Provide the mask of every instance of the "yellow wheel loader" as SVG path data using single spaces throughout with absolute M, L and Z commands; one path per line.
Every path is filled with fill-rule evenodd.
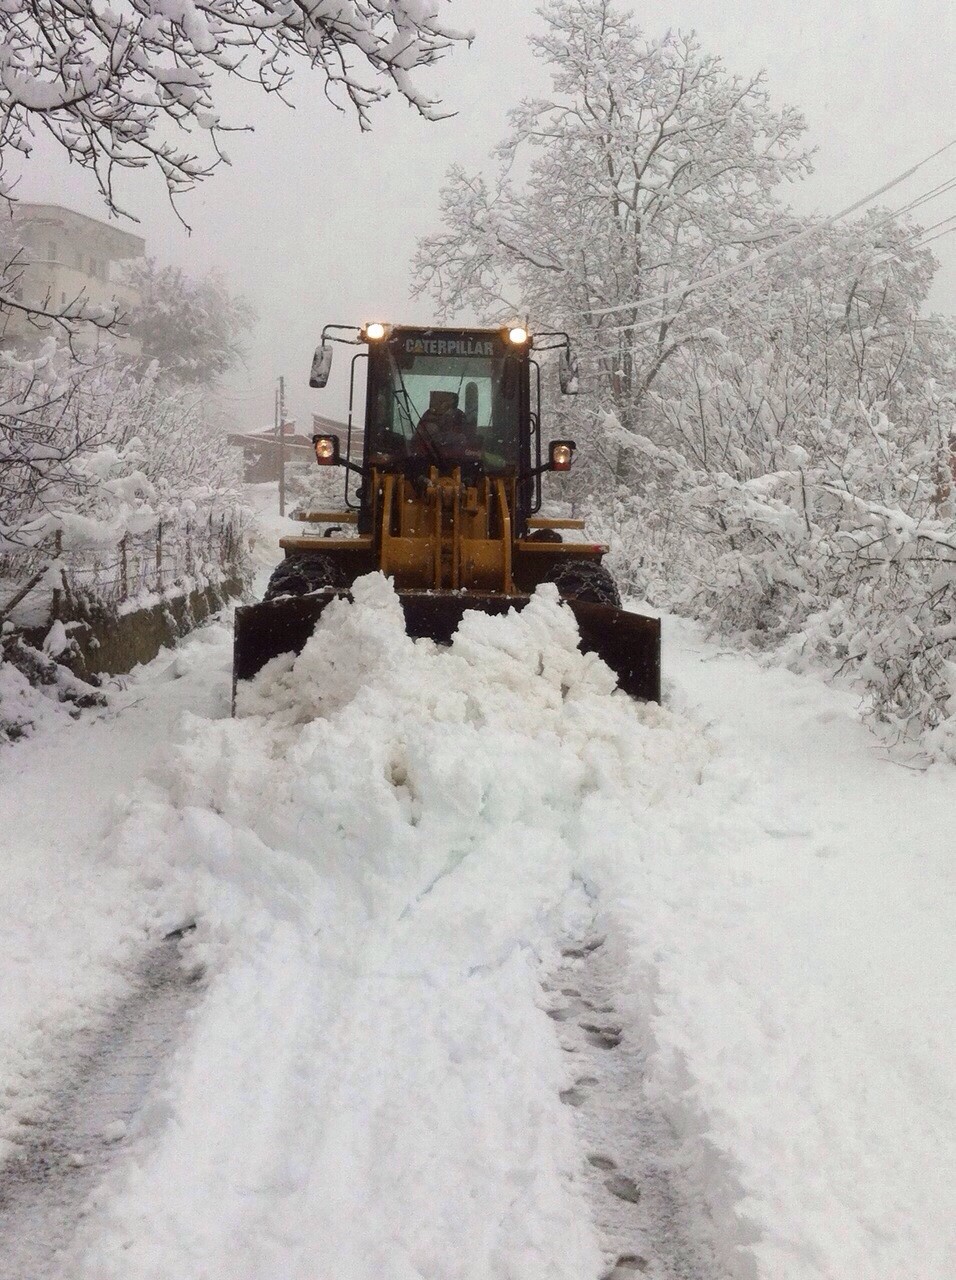
M 303 521 L 326 526 L 326 536 L 285 537 L 279 542 L 286 556 L 274 572 L 262 602 L 236 610 L 234 682 L 250 679 L 274 656 L 302 650 L 324 608 L 360 575 L 379 569 L 395 582 L 410 635 L 449 643 L 466 609 L 498 614 L 524 607 L 537 585 L 552 581 L 577 618 L 583 650 L 596 652 L 616 673 L 620 687 L 637 698 L 660 701 L 660 620 L 624 611 L 614 581 L 601 562 L 607 547 L 584 541 L 563 541 L 562 531 L 583 531 L 583 521 L 540 516 L 542 473 L 570 470 L 576 446 L 572 440 L 552 440 L 542 454 L 540 422 L 541 368 L 532 352 L 556 350 L 562 392 L 576 391 L 576 369 L 567 334 L 530 334 L 524 329 L 445 329 L 369 323 L 361 329 L 327 325 L 311 369 L 310 386 L 325 388 L 330 374 L 333 341 L 362 348 L 352 359 L 347 437 L 319 433 L 312 437 L 317 465 L 345 470 L 344 509 L 304 513 Z M 361 450 L 353 422 L 362 363 L 365 389 Z M 328 536 L 344 525 L 355 525 L 354 536 Z

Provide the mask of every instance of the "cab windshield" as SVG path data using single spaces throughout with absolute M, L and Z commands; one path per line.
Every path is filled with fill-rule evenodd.
M 514 472 L 518 465 L 522 362 L 496 334 L 452 333 L 445 332 L 439 335 L 399 333 L 370 353 L 368 440 L 370 466 L 404 468 L 410 458 L 447 468 L 472 464 L 489 473 Z

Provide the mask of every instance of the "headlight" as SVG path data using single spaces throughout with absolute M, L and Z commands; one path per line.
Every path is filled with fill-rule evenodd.
M 313 437 L 313 444 L 317 463 L 322 466 L 329 465 L 336 465 L 339 458 L 339 441 L 337 436 L 318 435 Z
M 508 331 L 508 338 L 511 343 L 515 345 L 524 345 L 528 340 L 529 335 L 527 330 L 520 326 L 515 326 Z
M 373 322 L 366 325 L 364 331 L 364 335 L 367 341 L 379 341 L 385 337 L 386 333 L 386 328 L 384 324 L 377 322 Z
M 570 470 L 576 445 L 573 441 L 554 441 L 549 445 L 550 467 L 552 471 L 566 471 Z

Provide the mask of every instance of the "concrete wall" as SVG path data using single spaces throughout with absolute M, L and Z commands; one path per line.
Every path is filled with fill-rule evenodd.
M 221 608 L 231 599 L 241 596 L 245 586 L 239 578 L 227 579 L 217 587 L 194 591 L 188 595 L 170 595 L 151 607 L 119 615 L 96 604 L 77 602 L 72 617 L 62 617 L 78 652 L 57 655 L 57 660 L 82 678 L 94 674 L 113 675 L 126 673 L 139 663 L 148 662 L 164 647 L 172 644 Z M 36 648 L 41 648 L 48 628 L 25 632 L 24 639 Z

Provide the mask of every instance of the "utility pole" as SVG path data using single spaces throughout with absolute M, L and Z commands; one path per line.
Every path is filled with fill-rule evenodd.
M 275 457 L 278 463 L 278 452 L 280 433 L 280 416 L 279 393 L 279 388 L 277 382 L 274 392 L 274 435 L 277 453 Z
M 279 516 L 285 516 L 285 413 L 284 390 L 284 376 L 279 376 L 279 382 L 277 408 L 278 428 L 279 439 L 278 444 L 279 478 Z

